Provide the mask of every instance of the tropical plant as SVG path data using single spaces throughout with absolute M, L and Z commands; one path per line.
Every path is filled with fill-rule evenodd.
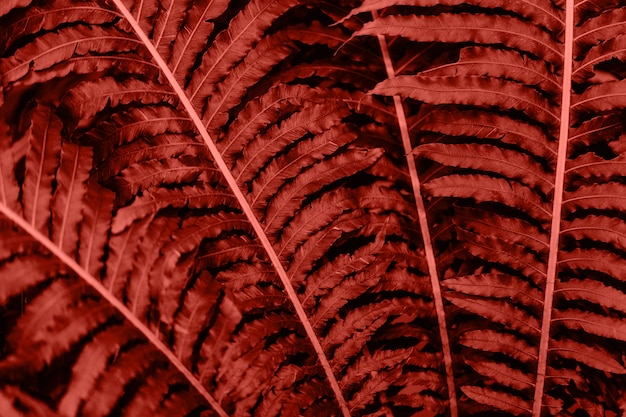
M 0 411 L 3 416 L 402 416 L 617 416 L 626 413 L 626 124 L 626 8 L 617 0 L 3 0 L 0 4 L 0 318 Z

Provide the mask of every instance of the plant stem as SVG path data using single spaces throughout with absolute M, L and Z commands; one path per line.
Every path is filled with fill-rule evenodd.
M 400 96 L 394 94 L 393 98 L 404 150 L 411 181 L 424 247 L 425 254 L 429 272 L 438 322 L 446 374 L 447 388 L 449 396 L 450 410 L 451 417 L 458 417 L 458 408 L 452 362 L 451 350 L 442 295 L 432 243 L 424 201 L 421 192 L 421 187 L 415 163 L 406 116 Z M 377 35 L 386 68 L 387 75 L 389 79 L 395 78 L 395 71 L 389 53 L 387 42 L 384 35 Z M 372 15 L 374 19 L 378 18 L 377 12 L 373 10 Z
M 559 139 L 555 177 L 554 196 L 547 271 L 545 294 L 538 362 L 533 408 L 533 417 L 540 417 L 542 408 L 549 346 L 553 301 L 556 279 L 556 272 L 559 249 L 559 240 L 561 229 L 561 218 L 564 184 L 564 179 L 569 131 L 569 118 L 571 98 L 571 88 L 573 52 L 574 0 L 567 0 L 566 5 L 565 36 L 564 67 L 562 90 L 561 113 Z

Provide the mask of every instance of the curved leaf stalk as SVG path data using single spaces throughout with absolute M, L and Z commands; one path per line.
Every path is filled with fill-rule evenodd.
M 210 405 L 219 416 L 228 417 L 228 415 L 222 408 L 214 397 L 205 389 L 201 383 L 172 351 L 136 316 L 97 279 L 91 275 L 70 256 L 23 218 L 8 207 L 4 202 L 0 202 L 0 212 L 31 236 L 96 291 L 108 302 L 129 322 L 140 332 L 144 335 L 153 346 L 160 351 Z
M 561 111 L 559 139 L 555 177 L 554 197 L 547 269 L 545 295 L 538 360 L 537 377 L 535 388 L 533 407 L 533 417 L 540 417 L 543 404 L 543 398 L 547 364 L 547 357 L 549 348 L 553 301 L 556 279 L 557 264 L 559 252 L 559 240 L 561 228 L 561 214 L 562 208 L 569 129 L 573 52 L 574 12 L 574 0 L 567 0 L 566 5 L 565 38 L 564 65 Z
M 281 262 L 263 228 L 241 190 L 200 118 L 189 99 L 171 71 L 135 18 L 124 5 L 122 0 L 113 0 L 113 2 L 124 16 L 151 55 L 174 90 L 209 150 L 217 166 L 223 175 L 265 250 L 290 299 L 323 368 L 344 417 L 350 417 L 350 412 L 340 387 L 320 342 Z
M 423 198 L 421 192 L 421 187 L 412 151 L 408 125 L 400 95 L 393 95 L 395 109 L 401 134 L 402 142 L 411 181 L 419 223 L 424 245 L 424 249 L 429 272 L 438 322 L 445 367 L 447 387 L 450 404 L 450 416 L 458 417 L 458 409 L 450 343 L 448 332 L 441 288 L 437 271 L 437 267 Z M 384 35 L 377 36 L 383 57 L 388 78 L 391 79 L 395 78 L 395 71 L 390 56 L 386 39 Z M 373 18 L 377 19 L 379 14 L 375 11 L 371 11 Z

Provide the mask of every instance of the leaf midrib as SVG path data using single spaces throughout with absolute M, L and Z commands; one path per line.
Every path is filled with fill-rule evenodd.
M 189 371 L 169 348 L 138 318 L 100 282 L 92 276 L 73 259 L 58 246 L 31 225 L 23 218 L 18 214 L 14 212 L 4 203 L 0 203 L 0 213 L 7 217 L 49 251 L 54 256 L 97 292 L 101 297 L 109 303 L 132 325 L 147 338 L 151 345 L 163 354 L 170 362 L 187 380 L 197 391 L 213 408 L 216 413 L 222 417 L 230 417 L 200 383 L 198 379 Z
M 192 104 L 191 99 L 187 96 L 164 60 L 159 54 L 155 47 L 125 6 L 122 0 L 112 0 L 131 26 L 152 57 L 157 63 L 166 79 L 177 94 L 183 107 L 191 119 L 210 152 L 214 160 L 240 205 L 244 213 L 262 244 L 276 272 L 280 279 L 302 325 L 316 353 L 344 417 L 351 417 L 348 406 L 320 342 L 314 330 L 282 264 L 260 222 L 256 217 L 251 207 L 232 174 L 217 147 L 210 136 L 198 114 Z M 218 413 L 224 410 L 210 394 L 209 398 L 205 397 Z M 272 1 L 262 10 L 264 10 L 276 1 Z
M 563 84 L 562 93 L 560 127 L 555 176 L 554 198 L 550 236 L 550 249 L 548 258 L 544 308 L 542 318 L 541 339 L 540 339 L 536 382 L 533 405 L 533 417 L 541 417 L 542 410 L 549 348 L 554 296 L 558 261 L 561 223 L 561 214 L 563 205 L 564 183 L 567 155 L 567 148 L 569 136 L 569 123 L 571 100 L 572 68 L 573 64 L 574 16 L 574 0 L 566 0 L 565 39 Z
M 458 409 L 451 350 L 442 293 L 438 275 L 437 268 L 424 201 L 422 195 L 420 181 L 417 171 L 405 112 L 402 103 L 402 99 L 395 94 L 393 98 L 403 146 L 412 186 L 424 249 L 430 278 L 437 318 L 440 338 L 444 360 L 446 382 L 449 400 L 449 405 L 451 417 L 458 417 Z M 396 78 L 395 70 L 389 53 L 387 41 L 384 35 L 377 35 L 388 79 Z M 372 11 L 373 20 L 379 19 L 377 11 Z

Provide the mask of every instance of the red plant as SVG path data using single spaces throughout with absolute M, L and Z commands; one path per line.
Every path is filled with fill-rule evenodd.
M 618 416 L 626 411 L 624 352 L 626 348 L 626 227 L 624 141 L 626 10 L 619 1 L 558 0 L 6 0 L 0 4 L 0 231 L 0 413 L 7 416 L 342 416 Z

